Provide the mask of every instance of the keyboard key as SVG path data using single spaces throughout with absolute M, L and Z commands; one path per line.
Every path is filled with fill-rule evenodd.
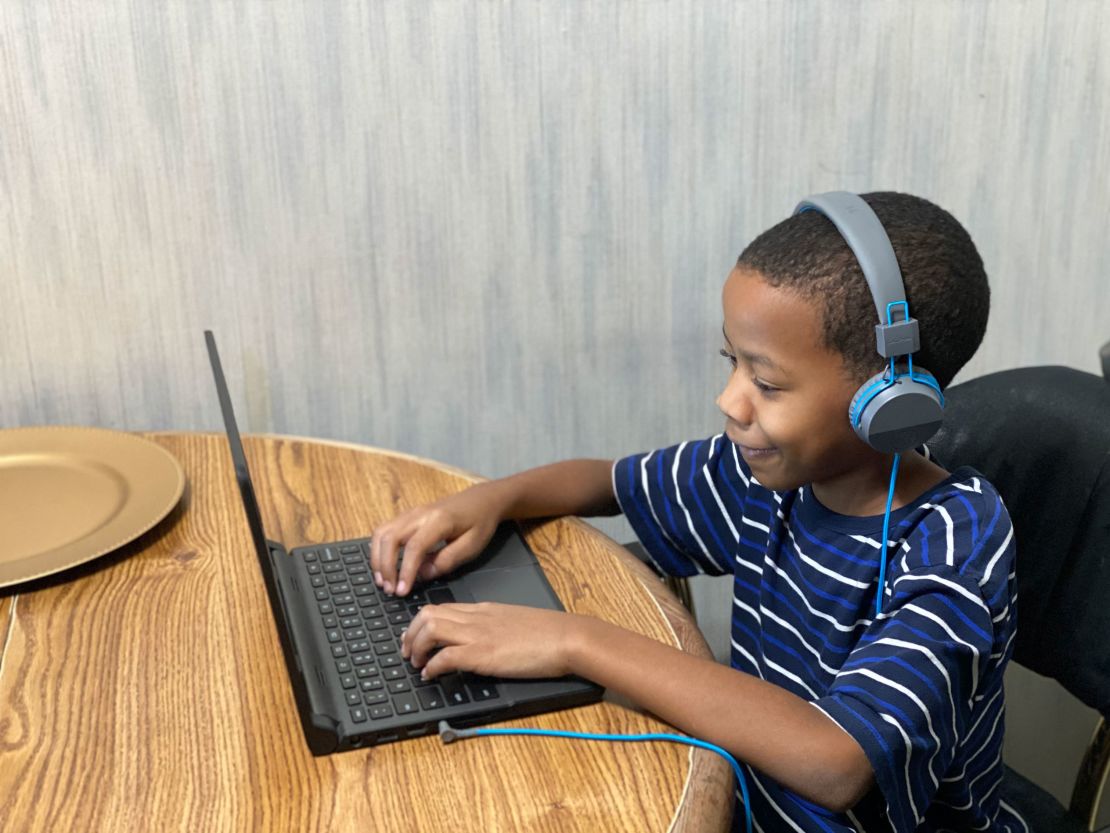
M 312 587 L 317 588 L 323 588 L 326 583 L 324 577 L 319 575 L 311 576 L 310 582 Z M 317 594 L 317 599 L 321 598 L 320 594 Z M 328 598 L 325 594 L 322 598 Z
M 470 698 L 465 689 L 464 683 L 459 675 L 453 674 L 440 678 L 440 683 L 443 689 L 445 697 L 448 703 L 452 705 L 460 705 L 470 702 Z
M 397 694 L 410 691 L 411 687 L 407 678 L 401 678 L 403 679 L 394 680 L 387 683 L 387 687 L 391 694 Z
M 326 576 L 326 580 L 329 585 L 335 585 L 342 584 L 347 585 L 347 589 L 341 590 L 333 590 L 333 592 L 349 592 L 349 585 L 346 580 L 346 577 L 341 573 L 332 573 Z
M 384 691 L 378 691 L 365 694 L 363 699 L 367 706 L 372 706 L 384 704 L 388 704 L 390 701 L 388 694 Z
M 380 672 L 377 668 L 372 665 L 365 665 L 357 668 L 355 673 L 358 678 L 363 680 L 378 676 Z
M 316 589 L 314 593 L 316 600 L 322 604 L 320 604 L 321 612 L 330 612 L 334 609 L 332 604 L 329 600 L 329 593 L 324 589 Z
M 443 604 L 452 603 L 456 600 L 451 589 L 444 587 L 442 588 L 431 588 L 426 591 L 428 602 L 432 604 Z
M 391 613 L 401 611 L 406 609 L 406 604 L 405 602 L 393 600 L 385 603 L 384 607 L 385 611 Z
M 352 656 L 352 661 L 355 666 L 360 666 L 372 664 L 374 661 L 374 655 L 369 653 L 363 653 Z M 336 647 L 343 647 L 341 646 L 333 646 L 333 654 Z
M 331 647 L 331 651 L 334 658 L 339 658 L 347 656 L 347 651 L 344 645 L 340 644 L 332 644 Z
M 441 691 L 438 686 L 433 685 L 416 690 L 416 694 L 422 706 L 426 710 L 432 710 L 442 708 L 447 704 Z
M 401 664 L 401 658 L 395 652 L 389 655 L 380 657 L 379 662 L 380 667 L 387 668 L 397 666 Z
M 338 627 L 338 617 L 333 614 L 329 614 L 324 616 L 322 620 L 326 629 L 334 629 Z
M 343 689 L 354 689 L 357 685 L 356 677 L 352 674 L 348 673 L 341 676 L 341 684 Z
M 340 617 L 354 616 L 358 613 L 358 608 L 352 604 L 344 604 L 346 605 L 339 606 L 336 611 Z
M 392 716 L 393 712 L 391 706 L 387 704 L 370 707 L 369 713 L 371 718 L 375 720 L 386 718 Z
M 364 692 L 370 692 L 380 690 L 384 688 L 385 684 L 382 679 L 375 678 L 363 680 L 359 683 L 359 688 Z
M 318 558 L 316 551 L 312 550 L 308 550 L 303 553 L 303 557 L 304 561 L 309 562 L 316 562 Z
M 337 670 L 341 675 L 349 672 L 353 669 L 349 659 L 340 659 L 336 661 L 336 666 Z
M 337 643 L 342 641 L 342 636 L 341 632 L 337 629 L 332 629 L 327 631 L 327 638 L 330 643 Z
M 366 573 L 361 575 L 355 575 L 351 576 L 349 582 L 353 587 L 368 586 L 370 585 L 370 577 Z
M 327 574 L 339 573 L 342 574 L 343 566 L 340 562 L 331 562 L 323 565 L 323 572 Z
M 321 551 L 320 558 L 321 562 L 337 562 L 339 557 L 331 547 L 326 547 Z
M 407 678 L 405 670 L 399 666 L 392 667 L 387 667 L 382 676 L 388 681 L 393 681 Z
M 357 691 L 350 691 L 345 694 L 346 701 L 349 706 L 357 706 L 361 704 L 362 700 L 362 695 Z
M 377 604 L 377 588 L 369 583 L 359 585 L 354 587 L 354 594 L 359 598 L 359 605 L 366 607 Z
M 482 677 L 474 677 L 465 680 L 466 689 L 474 701 L 483 701 L 497 698 L 500 692 L 490 678 Z
M 371 631 L 371 641 L 375 643 L 392 642 L 394 638 L 392 633 L 388 630 Z
M 411 620 L 407 609 L 402 609 L 402 610 L 392 613 L 388 616 L 388 622 L 393 625 L 407 624 Z
M 374 631 L 383 629 L 387 627 L 387 619 L 380 617 L 371 618 L 367 617 L 365 618 L 367 630 Z
M 397 646 L 391 642 L 386 642 L 382 643 L 379 643 L 374 646 L 375 652 L 379 657 L 384 657 L 384 656 L 397 653 Z M 383 660 L 382 664 L 385 664 Z
M 333 597 L 333 601 L 336 605 L 349 606 L 354 606 L 354 597 L 349 593 L 348 593 Z M 339 614 L 344 615 L 341 610 Z
M 340 625 L 343 629 L 360 627 L 362 623 L 361 619 L 356 616 L 351 616 L 349 617 L 345 617 L 340 620 Z
M 363 563 L 361 564 L 349 564 L 347 567 L 347 574 L 352 576 L 360 574 L 364 574 L 368 572 L 367 564 Z
M 365 629 L 361 627 L 348 627 L 344 632 L 344 638 L 349 641 L 352 640 L 366 639 L 367 633 Z
M 392 699 L 393 706 L 396 714 L 400 715 L 411 714 L 419 711 L 419 705 L 414 695 L 410 693 L 396 694 Z
M 362 551 L 361 547 L 357 544 L 349 544 L 338 547 L 339 553 L 344 554 L 361 553 Z
M 362 723 L 367 721 L 367 710 L 360 706 L 350 710 L 350 715 L 353 722 L 358 723 Z
M 306 568 L 309 575 L 317 575 L 321 573 L 321 566 L 317 563 L 312 564 L 308 564 Z

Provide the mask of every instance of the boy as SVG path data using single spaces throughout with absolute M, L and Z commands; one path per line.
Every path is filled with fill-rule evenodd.
M 403 653 L 430 678 L 458 669 L 499 676 L 580 675 L 615 690 L 687 733 L 726 748 L 747 767 L 753 820 L 761 830 L 1021 830 L 1022 820 L 999 800 L 1004 670 L 1011 653 L 1015 619 L 1014 549 L 1009 518 L 995 489 L 970 468 L 950 473 L 913 448 L 896 457 L 865 444 L 847 417 L 861 383 L 895 365 L 876 351 L 876 305 L 853 250 L 823 212 L 807 211 L 790 217 L 757 237 L 742 254 L 722 289 L 723 335 L 731 375 L 717 402 L 726 419 L 723 435 L 617 461 L 581 460 L 558 463 L 478 486 L 399 516 L 374 532 L 371 561 L 376 581 L 388 592 L 406 595 L 416 579 L 442 575 L 479 553 L 501 519 L 625 513 L 658 567 L 671 574 L 734 574 L 731 668 L 695 657 L 593 618 L 501 605 L 425 606 L 403 639 Z M 976 350 L 986 327 L 990 294 L 981 260 L 968 234 L 950 215 L 922 198 L 878 192 L 863 197 L 884 227 L 900 266 L 910 313 L 920 322 L 920 348 L 912 358 L 945 386 Z

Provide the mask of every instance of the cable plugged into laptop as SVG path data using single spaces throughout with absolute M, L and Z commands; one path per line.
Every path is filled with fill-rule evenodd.
M 444 744 L 449 744 L 459 740 L 482 736 L 500 736 L 517 735 L 595 741 L 632 742 L 666 741 L 704 749 L 717 753 L 728 761 L 735 775 L 742 795 L 747 833 L 752 833 L 753 827 L 751 815 L 749 792 L 744 774 L 737 760 L 726 750 L 713 744 L 694 738 L 672 734 L 659 733 L 632 735 L 606 734 L 596 734 L 523 728 L 519 729 L 484 728 L 458 729 L 451 726 L 447 721 L 441 720 L 438 724 L 439 735 Z
M 456 729 L 450 725 L 447 721 L 441 720 L 438 724 L 438 729 L 440 737 L 444 744 L 450 744 L 456 741 L 478 736 L 478 729 Z

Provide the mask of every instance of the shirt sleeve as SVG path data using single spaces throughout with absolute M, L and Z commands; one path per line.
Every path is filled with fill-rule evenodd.
M 722 575 L 731 572 L 738 539 L 737 530 L 750 476 L 746 475 L 732 451 L 732 445 L 722 434 L 709 439 L 684 443 L 668 448 L 630 456 L 616 461 L 613 470 L 613 486 L 617 501 L 651 559 L 666 575 L 684 576 L 699 574 Z
M 944 564 L 900 571 L 893 581 L 887 605 L 846 660 L 826 695 L 813 703 L 859 743 L 871 763 L 895 831 L 915 831 L 947 773 L 969 723 L 973 701 L 990 657 L 994 639 L 992 615 L 975 577 Z

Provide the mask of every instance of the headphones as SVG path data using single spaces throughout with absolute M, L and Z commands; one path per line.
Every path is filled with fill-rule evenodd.
M 920 349 L 919 322 L 910 316 L 900 269 L 890 241 L 881 223 L 869 205 L 857 194 L 839 191 L 807 197 L 796 206 L 794 215 L 810 210 L 819 212 L 831 220 L 850 247 L 865 276 L 880 319 L 875 328 L 877 353 L 889 362 L 885 370 L 866 381 L 853 396 L 849 409 L 849 420 L 858 437 L 874 449 L 887 453 L 896 453 L 917 447 L 932 437 L 939 428 L 943 418 L 944 397 L 936 380 L 930 373 L 913 365 L 912 353 Z M 898 359 L 904 359 L 908 369 L 900 369 Z

